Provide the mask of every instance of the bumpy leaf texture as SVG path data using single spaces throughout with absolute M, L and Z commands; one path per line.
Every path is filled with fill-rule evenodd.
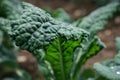
M 56 75 L 56 79 L 59 80 L 63 79 L 64 80 L 69 80 L 70 76 L 69 73 L 72 66 L 72 62 L 74 50 L 77 46 L 79 46 L 81 41 L 82 41 L 86 38 L 88 38 L 88 34 L 87 32 L 76 27 L 72 27 L 72 26 L 62 22 L 57 21 L 51 17 L 48 13 L 43 10 L 32 5 L 24 2 L 23 1 L 22 6 L 23 8 L 22 13 L 25 13 L 21 15 L 20 16 L 17 20 L 13 21 L 12 26 L 12 32 L 11 37 L 12 35 L 13 40 L 15 40 L 17 47 L 18 45 L 21 49 L 25 49 L 30 51 L 33 52 L 36 50 L 41 49 L 45 49 L 47 52 L 47 54 L 45 58 L 49 62 L 50 62 L 54 71 Z M 54 61 L 55 60 L 53 59 L 57 59 L 55 63 L 51 61 Z M 37 56 L 38 55 L 34 53 L 34 55 L 35 55 Z M 58 49 L 60 50 L 56 50 L 56 48 Z M 48 46 L 47 48 L 45 47 Z M 58 42 L 59 41 L 61 42 Z M 60 46 L 61 45 L 63 46 Z M 55 52 L 52 52 L 53 51 Z M 59 62 L 60 61 L 62 62 Z M 57 64 L 59 65 L 56 65 Z M 55 66 L 57 67 L 54 67 Z
M 81 34 L 85 33 L 88 34 L 83 30 L 81 30 L 77 28 L 75 28 L 70 25 L 64 23 L 58 22 L 51 17 L 48 13 L 43 10 L 36 7 L 32 5 L 27 3 L 23 3 L 22 5 L 23 9 L 22 12 L 25 14 L 20 15 L 19 19 L 14 21 L 13 20 L 12 28 L 12 32 L 13 32 L 12 36 L 15 41 L 18 47 L 19 46 L 21 47 L 19 48 L 30 50 L 28 51 L 33 51 L 37 49 L 40 49 L 54 41 L 57 37 L 61 36 L 67 39 L 72 38 L 75 40 L 79 38 L 81 35 Z
M 21 12 L 22 6 L 21 7 L 21 2 L 18 0 L 0 0 L 0 29 L 4 30 L 3 29 L 5 30 L 3 31 L 9 34 L 11 33 L 11 20 L 18 18 L 18 16 Z
M 115 46 L 118 46 L 118 53 L 113 59 L 105 61 L 101 64 L 102 63 L 96 63 L 94 64 L 94 68 L 97 72 L 98 73 L 106 78 L 110 80 L 120 80 L 120 50 L 118 45 Z M 120 37 L 116 38 L 116 44 L 119 44 L 120 42 L 120 38 L 118 38 Z
M 92 34 L 92 36 L 85 38 L 89 41 L 86 41 L 84 38 L 81 43 L 78 39 L 82 36 L 86 36 L 87 34 L 85 31 L 62 22 L 59 22 L 55 20 L 46 12 L 30 4 L 26 3 L 22 3 L 23 10 L 21 12 L 25 14 L 20 15 L 19 19 L 18 19 L 15 21 L 13 21 L 12 28 L 12 33 L 13 31 L 12 37 L 15 41 L 18 47 L 19 45 L 21 49 L 26 49 L 32 52 L 37 49 L 41 49 L 45 48 L 45 46 L 49 45 L 46 50 L 47 51 L 46 60 L 50 61 L 51 64 L 57 79 L 58 80 L 62 79 L 65 80 L 69 79 L 69 76 L 73 79 L 75 79 L 77 74 L 78 74 L 81 66 L 85 63 L 87 59 L 96 54 L 101 50 L 104 46 L 100 40 L 95 36 L 94 35 L 100 30 L 101 30 L 106 23 L 108 18 L 112 16 L 114 12 L 116 12 L 117 11 L 118 3 L 116 3 L 110 4 L 104 7 L 99 9 L 91 14 L 87 17 L 83 19 L 81 23 L 76 23 L 76 27 L 77 26 L 86 30 Z M 71 46 L 68 45 L 68 43 L 70 44 L 74 44 L 77 42 L 81 46 L 75 54 L 74 60 L 72 57 L 74 51 L 78 44 Z M 72 55 L 68 57 L 66 56 L 68 55 L 66 51 L 64 50 L 68 48 L 67 52 Z M 71 52 L 68 51 L 71 47 L 74 49 L 70 49 Z M 64 44 L 61 48 L 60 44 L 61 45 Z M 73 59 L 73 63 L 72 63 L 71 59 Z M 55 58 L 55 63 L 53 62 Z M 66 64 L 69 64 L 67 67 Z M 69 73 L 73 73 L 71 74 L 69 75 Z M 54 65 L 59 64 L 56 66 Z M 72 39 L 73 41 L 70 40 Z M 52 58 L 49 57 L 51 56 Z M 73 67 L 72 69 L 70 68 Z M 58 42 L 59 40 L 59 44 Z

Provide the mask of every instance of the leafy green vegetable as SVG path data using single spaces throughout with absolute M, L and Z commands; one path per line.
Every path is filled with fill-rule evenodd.
M 12 27 L 12 37 L 15 41 L 17 46 L 18 46 L 22 49 L 25 49 L 30 51 L 36 56 L 39 61 L 40 59 L 39 54 L 35 53 L 34 52 L 39 49 L 43 49 L 47 46 L 49 46 L 55 42 L 53 41 L 60 37 L 62 37 L 64 40 L 68 40 L 68 42 L 66 41 L 69 44 L 69 39 L 73 39 L 73 41 L 70 41 L 71 42 L 70 44 L 74 43 L 74 41 L 75 41 L 81 37 L 81 35 L 85 36 L 89 34 L 87 32 L 76 27 L 76 28 L 69 25 L 67 23 L 59 22 L 53 19 L 51 16 L 41 9 L 38 8 L 32 5 L 27 3 L 23 3 L 23 10 L 24 14 L 20 15 L 19 19 L 14 21 L 13 20 Z M 73 49 L 77 48 L 75 47 L 81 44 L 77 43 L 75 43 L 77 44 L 73 47 Z M 67 44 L 65 45 L 65 44 L 62 46 L 68 47 Z M 63 76 L 60 78 L 66 79 Z M 74 54 L 72 53 L 75 51 L 71 50 L 72 52 L 70 53 Z M 56 47 L 58 47 L 58 44 L 56 44 Z M 70 70 L 70 65 L 69 68 L 67 71 Z M 59 39 L 62 40 L 59 42 L 63 42 L 63 40 Z M 58 80 L 59 79 L 58 77 L 58 73 L 57 76 Z M 72 59 L 71 57 L 69 60 Z M 67 55 L 66 52 L 65 55 Z M 50 64 L 52 64 L 51 61 Z M 74 55 L 70 55 L 72 56 Z M 49 63 L 49 60 L 48 61 Z
M 104 77 L 108 78 L 106 79 L 115 80 L 119 80 L 120 78 L 120 70 L 119 72 L 120 68 L 120 50 L 118 44 L 120 43 L 120 38 L 116 38 L 116 43 L 117 45 L 116 45 L 118 48 L 118 53 L 113 59 L 105 61 L 101 64 L 100 63 L 96 63 L 94 64 L 94 68 L 98 73 Z
M 71 39 L 69 40 L 67 40 L 63 38 L 59 38 L 55 40 L 52 44 L 46 47 L 46 53 L 45 60 L 49 61 L 51 64 L 52 68 L 53 68 L 56 79 L 57 80 L 62 80 L 60 79 L 65 80 L 70 80 L 70 73 L 71 67 L 73 63 L 73 61 L 74 51 L 76 47 L 81 46 L 79 45 L 83 39 L 82 34 L 80 38 L 80 39 L 75 41 Z
M 37 57 L 38 61 L 41 55 L 34 53 L 36 50 L 41 49 L 45 50 L 46 53 L 45 58 L 49 63 L 50 61 L 51 66 L 53 69 L 56 79 L 59 80 L 63 79 L 64 80 L 69 80 L 69 79 L 73 80 L 77 80 L 79 75 L 78 74 L 82 66 L 87 60 L 89 58 L 98 53 L 104 46 L 102 42 L 100 40 L 96 35 L 96 34 L 99 30 L 103 29 L 103 27 L 107 22 L 107 21 L 118 9 L 119 3 L 112 3 L 108 5 L 97 10 L 88 16 L 84 18 L 81 22 L 79 21 L 78 21 L 72 25 L 69 24 L 64 22 L 60 22 L 69 18 L 66 18 L 62 20 L 57 21 L 51 17 L 48 13 L 43 10 L 36 7 L 30 4 L 26 3 L 22 3 L 23 10 L 21 11 L 25 14 L 21 14 L 18 19 L 12 22 L 12 33 L 11 35 L 13 39 L 16 43 L 16 45 L 20 47 L 21 49 L 25 49 L 31 51 Z M 56 20 L 58 17 L 62 15 L 57 13 L 54 14 L 58 16 L 55 16 Z M 83 38 L 81 41 L 81 35 L 86 36 L 86 38 Z M 85 35 L 88 35 L 89 34 L 85 31 L 87 31 L 90 33 L 89 37 Z M 73 26 L 77 26 L 78 27 L 73 27 Z M 74 51 L 75 49 L 75 53 Z
M 72 26 L 65 23 L 59 22 L 54 20 L 51 16 L 41 9 L 38 8 L 32 5 L 27 3 L 23 3 L 24 10 L 23 8 L 23 10 L 24 14 L 22 16 L 21 14 L 19 19 L 14 21 L 12 25 L 12 36 L 15 41 L 17 46 L 20 46 L 20 48 L 30 50 L 28 51 L 33 51 L 37 49 L 41 49 L 45 46 L 49 44 L 54 41 L 57 37 L 61 36 L 67 39 L 71 38 L 72 36 L 74 39 L 78 39 L 82 32 L 86 32 L 82 30 L 77 28 L 72 27 Z
M 1 16 L 0 20 L 0 34 L 1 34 L 0 38 L 1 46 L 2 46 L 8 49 L 8 48 L 9 47 L 5 46 L 5 43 L 10 41 L 11 43 L 11 39 L 13 40 L 20 49 L 24 49 L 29 51 L 33 53 L 33 54 L 37 59 L 41 65 L 38 65 L 43 68 L 39 70 L 42 71 L 42 69 L 46 77 L 49 76 L 47 79 L 49 80 L 55 78 L 53 79 L 60 80 L 75 80 L 82 79 L 79 77 L 79 73 L 83 64 L 87 61 L 87 59 L 95 55 L 103 48 L 104 48 L 104 45 L 96 35 L 98 31 L 102 30 L 107 23 L 108 19 L 112 17 L 114 13 L 115 13 L 120 10 L 119 9 L 120 4 L 116 2 L 109 4 L 106 6 L 99 9 L 92 13 L 88 16 L 80 20 L 80 19 L 74 23 L 70 24 L 71 20 L 68 14 L 61 9 L 59 9 L 54 12 L 50 15 L 45 11 L 28 3 L 23 2 L 23 3 L 18 2 L 20 1 L 14 0 L 2 0 L 0 3 L 0 18 Z M 114 79 L 120 78 L 115 75 L 114 74 L 115 70 L 108 69 L 108 66 L 105 66 L 101 64 L 95 64 L 95 66 L 96 70 L 101 71 L 101 70 L 105 68 L 106 70 L 107 71 L 103 73 L 103 72 L 99 74 L 104 74 L 105 78 L 107 75 L 108 80 L 108 74 L 106 75 L 106 72 L 113 72 L 114 73 L 111 74 L 117 78 Z M 119 59 L 119 54 L 112 60 L 104 63 L 102 64 L 107 64 L 112 61 L 112 66 L 115 67 L 114 65 L 118 65 L 115 69 L 119 69 Z M 17 75 L 16 68 L 19 69 L 11 60 L 8 60 L 12 62 L 8 62 L 14 65 L 11 68 L 6 60 L 4 60 L 0 62 L 4 67 L 7 63 L 8 68 L 10 68 L 15 71 L 16 75 Z M 100 70 L 96 66 L 96 65 L 101 66 Z M 4 42 L 3 38 L 8 40 Z M 4 66 L 3 62 L 6 61 Z M 119 41 L 119 38 L 115 39 Z M 8 42 L 6 45 L 10 45 Z M 3 70 L 5 69 L 1 66 Z M 18 77 L 22 78 L 19 75 L 18 76 Z M 111 76 L 112 80 L 114 78 Z M 11 78 L 6 78 L 9 79 L 13 79 Z M 95 79 L 93 78 L 88 78 L 91 79 Z M 48 72 L 45 70 L 49 70 Z M 14 63 L 17 64 L 17 62 Z

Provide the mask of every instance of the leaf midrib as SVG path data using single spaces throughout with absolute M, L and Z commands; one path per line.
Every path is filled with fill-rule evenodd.
M 60 40 L 60 37 L 58 40 L 58 47 L 59 51 L 60 55 L 59 53 L 60 57 L 60 63 L 61 67 L 59 68 L 61 68 L 62 80 L 67 80 L 65 78 L 65 74 L 64 63 L 63 59 L 62 48 Z

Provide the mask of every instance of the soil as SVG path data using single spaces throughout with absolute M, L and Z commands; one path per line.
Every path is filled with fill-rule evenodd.
M 95 62 L 99 62 L 109 59 L 111 59 L 116 53 L 117 52 L 115 46 L 115 37 L 120 36 L 120 15 L 119 15 L 114 18 L 112 18 L 106 26 L 104 30 L 98 33 L 98 35 L 105 44 L 106 46 L 106 48 L 105 48 L 97 55 L 93 57 L 86 62 L 84 66 L 87 67 L 92 67 L 92 66 Z M 83 1 L 78 3 L 74 3 L 68 0 L 24 0 L 35 5 L 41 8 L 46 9 L 44 8 L 49 8 L 53 10 L 58 9 L 56 8 L 61 8 L 65 9 L 66 12 L 75 20 L 79 18 L 82 18 L 87 15 L 98 7 L 95 6 L 95 4 L 91 3 L 86 0 L 87 1 Z M 36 64 L 37 64 L 35 58 L 31 55 L 32 56 L 28 56 L 30 55 L 28 52 L 26 56 L 26 53 L 27 52 L 20 52 L 19 56 L 18 57 L 21 55 L 25 56 L 27 57 L 28 61 L 26 65 L 26 63 L 20 63 L 20 64 L 23 68 L 27 70 L 28 69 L 29 69 L 28 72 L 31 71 L 32 75 L 34 74 L 34 76 L 38 75 L 37 71 L 35 70 L 36 66 L 32 66 Z M 24 64 L 24 68 L 23 66 Z

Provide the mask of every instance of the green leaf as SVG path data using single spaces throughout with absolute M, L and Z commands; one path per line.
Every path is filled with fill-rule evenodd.
M 80 23 L 75 23 L 79 26 L 76 27 L 79 27 L 90 32 L 90 33 L 95 34 L 99 31 L 105 28 L 103 27 L 107 24 L 108 20 L 109 19 L 113 17 L 113 15 L 119 11 L 120 11 L 119 9 L 120 3 L 118 2 L 114 2 L 112 3 L 111 3 L 107 5 L 97 9 L 97 10 L 94 11 L 89 15 L 84 18 L 83 19 Z
M 52 68 L 53 68 L 56 79 L 57 80 L 70 80 L 70 72 L 73 62 L 73 57 L 75 48 L 77 48 L 81 42 L 83 37 L 82 36 L 77 40 L 76 41 L 72 39 L 66 40 L 65 39 L 60 37 L 61 38 L 57 38 L 53 43 L 46 47 L 46 53 L 45 60 L 49 61 L 51 64 Z
M 57 21 L 51 17 L 48 13 L 43 10 L 32 5 L 27 3 L 23 3 L 22 6 L 23 6 L 23 10 L 24 14 L 20 15 L 20 16 L 17 20 L 13 21 L 12 26 L 12 32 L 11 36 L 14 41 L 15 41 L 16 45 L 20 47 L 20 49 L 23 49 L 28 50 L 33 53 L 36 57 L 40 64 L 40 61 L 39 61 L 43 55 L 40 53 L 36 53 L 36 50 L 43 49 L 47 46 L 53 43 L 60 37 L 65 41 L 65 43 L 64 45 L 66 49 L 68 47 L 67 43 L 74 43 L 76 44 L 72 46 L 74 47 L 73 49 L 78 45 L 80 45 L 80 43 L 77 44 L 76 42 L 81 36 L 88 37 L 88 33 L 85 31 L 71 25 L 70 25 L 67 23 Z M 67 56 L 66 58 L 70 59 L 69 60 L 73 58 L 73 54 L 72 56 L 71 54 L 72 57 Z M 64 73 L 63 75 L 64 75 L 63 77 L 69 74 Z M 67 66 L 70 67 L 68 66 L 73 65 L 71 64 Z M 73 51 L 69 53 L 73 53 Z M 55 45 L 58 46 L 58 44 Z M 58 57 L 57 57 L 58 59 L 60 58 Z M 58 77 L 58 74 L 57 75 Z M 66 77 L 65 78 L 66 80 Z
M 120 80 L 120 73 L 119 68 L 120 70 L 120 65 L 115 64 L 117 65 L 115 65 L 113 61 L 110 61 L 109 64 L 110 66 L 100 64 L 101 63 L 95 63 L 94 65 L 94 69 L 101 75 L 105 77 L 110 80 Z M 108 63 L 108 62 L 107 61 L 107 63 Z M 112 65 L 110 65 L 110 64 L 111 64 Z
M 80 70 L 82 66 L 87 60 L 88 59 L 95 55 L 99 53 L 100 50 L 104 48 L 104 44 L 102 43 L 98 37 L 94 37 L 93 39 L 88 39 L 88 42 L 85 42 L 81 43 L 81 46 L 83 47 L 77 49 L 79 50 L 76 51 L 76 55 L 77 55 L 74 60 L 74 64 L 72 68 L 72 72 L 71 77 L 74 79 L 76 79 Z
M 118 45 L 120 41 L 120 39 L 118 38 L 116 38 L 116 45 L 118 48 L 118 53 L 113 59 L 107 60 L 101 63 L 96 63 L 94 64 L 94 68 L 97 72 L 97 73 L 106 78 L 112 80 L 120 80 L 120 56 L 119 45 Z
M 74 56 L 78 56 L 74 58 L 74 65 L 72 69 L 73 74 L 71 74 L 71 76 L 73 79 L 77 79 L 79 75 L 77 75 L 79 72 L 82 65 L 86 62 L 88 58 L 90 58 L 95 55 L 102 49 L 105 47 L 103 43 L 101 42 L 99 38 L 95 36 L 98 31 L 102 30 L 104 28 L 105 24 L 107 24 L 108 19 L 112 17 L 114 13 L 115 13 L 119 10 L 118 8 L 120 4 L 116 2 L 109 4 L 96 10 L 86 17 L 82 19 L 84 20 L 79 19 L 76 23 L 74 23 L 72 24 L 83 29 L 89 32 L 90 32 L 90 37 L 88 38 L 88 42 L 86 43 L 82 42 L 84 43 L 81 44 L 82 48 L 78 48 L 77 52 L 76 50 L 76 55 Z

